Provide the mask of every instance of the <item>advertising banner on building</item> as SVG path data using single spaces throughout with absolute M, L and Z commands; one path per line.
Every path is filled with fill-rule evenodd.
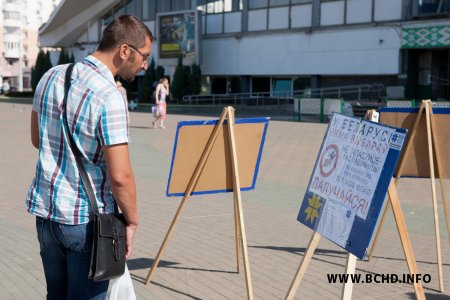
M 197 12 L 193 11 L 188 11 L 184 12 L 180 12 L 168 14 L 158 14 L 159 48 L 159 57 L 163 59 L 168 58 L 178 58 L 181 54 L 183 58 L 190 58 L 194 59 L 197 54 L 198 39 L 197 32 L 198 23 L 197 20 Z

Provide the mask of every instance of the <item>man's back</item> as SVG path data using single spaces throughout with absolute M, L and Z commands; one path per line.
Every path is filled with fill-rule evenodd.
M 29 192 L 27 199 L 27 208 L 29 212 L 38 216 L 65 224 L 82 224 L 88 222 L 89 218 L 90 204 L 84 193 L 77 170 L 75 160 L 68 144 L 67 130 L 62 123 L 65 72 L 68 65 L 63 65 L 53 68 L 45 74 L 37 88 L 33 103 L 33 108 L 38 114 L 40 149 L 35 178 Z M 113 212 L 115 204 L 106 175 L 106 163 L 103 157 L 102 146 L 128 142 L 128 114 L 125 101 L 116 87 L 113 76 L 103 63 L 90 55 L 81 62 L 77 63 L 74 68 L 67 103 L 67 115 L 69 128 L 79 149 L 83 155 L 83 161 L 92 181 L 97 198 L 98 206 L 102 212 Z
M 125 233 L 126 241 L 125 257 L 129 258 L 132 252 L 132 243 L 138 223 L 135 181 L 129 157 L 128 138 L 128 113 L 125 99 L 116 88 L 114 79 L 116 75 L 130 83 L 138 73 L 147 69 L 153 37 L 152 33 L 142 21 L 132 15 L 125 15 L 114 18 L 104 29 L 102 38 L 96 51 L 75 66 L 67 99 L 67 128 L 64 124 L 64 84 L 67 65 L 53 68 L 41 79 L 36 90 L 31 115 L 31 144 L 40 151 L 35 176 L 27 197 L 26 205 L 29 212 L 36 216 L 36 230 L 47 286 L 47 299 L 79 299 L 102 300 L 106 298 L 109 280 L 97 281 L 89 278 L 92 253 L 96 252 L 94 241 L 94 225 L 90 203 L 85 194 L 72 149 L 79 148 L 81 161 L 79 166 L 83 165 L 87 172 L 88 182 L 94 191 L 99 213 L 110 213 L 119 208 L 126 221 Z M 73 137 L 75 146 L 71 148 L 69 142 L 69 132 Z

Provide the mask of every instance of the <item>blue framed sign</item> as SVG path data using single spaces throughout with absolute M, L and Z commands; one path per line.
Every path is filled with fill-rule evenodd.
M 171 196 L 185 196 L 186 189 L 218 120 L 203 120 L 201 121 L 183 121 L 178 123 L 175 139 L 166 195 Z M 244 118 L 235 120 L 234 131 L 241 191 L 254 190 L 261 159 L 269 118 Z M 233 176 L 228 128 L 228 123 L 226 119 L 219 131 L 219 133 L 192 193 L 194 195 L 228 192 L 233 192 Z
M 370 243 L 391 179 L 407 134 L 407 130 L 384 125 L 357 118 L 334 113 L 328 127 L 297 217 L 298 221 L 322 235 L 349 252 L 362 259 L 365 255 Z

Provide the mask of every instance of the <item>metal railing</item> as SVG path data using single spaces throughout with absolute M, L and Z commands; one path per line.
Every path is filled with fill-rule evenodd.
M 385 94 L 385 86 L 380 83 L 374 83 L 372 84 L 355 85 L 310 89 L 298 90 L 282 92 L 267 92 L 216 94 L 200 95 L 191 95 L 183 97 L 183 101 L 191 106 L 192 105 L 253 105 L 257 106 L 264 105 L 278 105 L 294 104 L 294 98 L 340 98 L 344 97 L 349 100 L 374 99 L 379 99 Z
M 266 92 L 262 93 L 238 93 L 220 94 L 198 95 L 191 95 L 183 97 L 183 101 L 191 105 L 203 105 L 207 104 L 216 105 L 257 105 L 255 106 L 264 105 L 272 105 L 293 104 L 293 97 L 292 92 L 279 92 L 275 93 Z

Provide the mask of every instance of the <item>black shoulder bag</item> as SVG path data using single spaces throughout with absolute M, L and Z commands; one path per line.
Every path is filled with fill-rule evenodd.
M 63 121 L 68 133 L 70 147 L 76 159 L 77 164 L 83 187 L 94 211 L 94 231 L 90 270 L 88 278 L 97 281 L 107 280 L 119 277 L 124 273 L 125 268 L 126 230 L 125 231 L 126 221 L 122 213 L 104 214 L 99 213 L 97 204 L 95 194 L 81 158 L 82 156 L 73 138 L 67 119 L 67 100 L 71 82 L 71 76 L 74 64 L 70 64 L 66 71 L 65 78 L 65 91 L 63 103 L 64 111 Z

